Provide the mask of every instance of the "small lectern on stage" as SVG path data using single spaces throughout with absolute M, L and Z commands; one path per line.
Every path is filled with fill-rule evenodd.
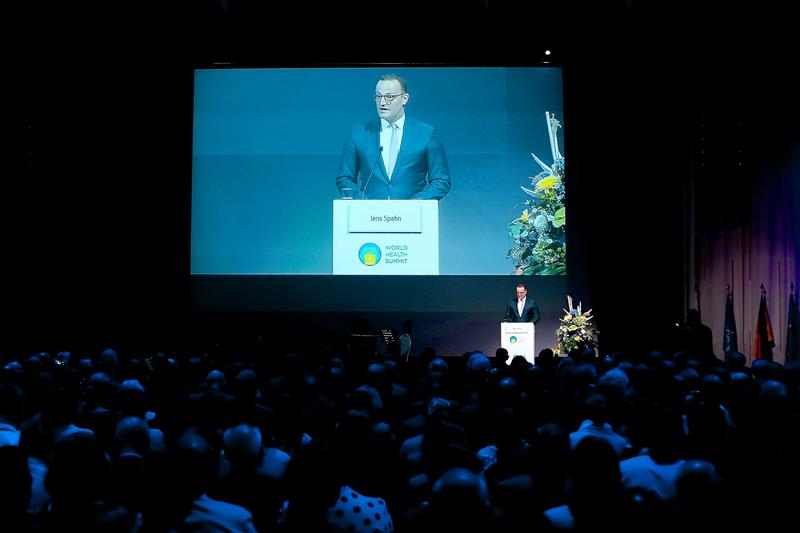
M 506 362 L 509 364 L 513 358 L 518 355 L 524 356 L 526 360 L 533 364 L 535 363 L 535 327 L 533 323 L 527 322 L 504 322 L 500 323 L 501 341 L 500 345 L 508 351 L 509 357 Z
M 333 275 L 439 275 L 439 247 L 438 200 L 333 200 Z

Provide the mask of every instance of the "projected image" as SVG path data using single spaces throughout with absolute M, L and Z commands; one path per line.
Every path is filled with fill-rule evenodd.
M 565 180 L 561 118 L 563 114 L 561 69 L 557 68 L 385 68 L 201 69 L 195 72 L 191 245 L 191 273 L 203 275 L 561 275 L 565 274 Z
M 565 176 L 564 159 L 560 152 L 558 141 L 558 130 L 561 126 L 556 117 L 546 111 L 546 122 L 551 148 L 552 162 L 549 166 L 535 155 L 530 154 L 542 170 L 531 178 L 530 187 L 520 187 L 527 196 L 522 203 L 523 207 L 522 213 L 509 224 L 509 232 L 513 240 L 513 246 L 508 253 L 508 258 L 514 262 L 516 268 L 514 274 L 563 275 L 566 271 L 566 221 L 564 200 L 565 192 Z

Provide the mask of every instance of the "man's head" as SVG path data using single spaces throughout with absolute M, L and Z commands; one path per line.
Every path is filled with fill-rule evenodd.
M 404 113 L 404 107 L 408 101 L 407 85 L 405 79 L 395 74 L 386 74 L 381 77 L 376 86 L 375 91 L 375 98 L 376 106 L 379 116 L 391 123 L 402 117 Z
M 223 435 L 223 440 L 225 456 L 237 467 L 242 466 L 256 466 L 260 463 L 262 450 L 262 435 L 258 427 L 245 424 L 241 424 L 236 426 L 227 428 Z
M 527 293 L 527 289 L 525 285 L 523 284 L 518 284 L 516 287 L 516 291 L 517 299 L 520 300 L 526 298 Z
M 141 457 L 145 457 L 150 449 L 150 436 L 149 427 L 144 418 L 133 416 L 128 416 L 120 420 L 117 424 L 115 434 L 115 439 L 119 442 L 122 447 L 122 451 L 128 453 L 134 452 Z
M 461 508 L 462 510 L 469 509 L 473 511 L 482 507 L 491 507 L 486 479 L 482 475 L 462 467 L 455 467 L 447 471 L 435 481 L 431 490 L 432 502 L 438 506 L 443 505 L 451 509 Z

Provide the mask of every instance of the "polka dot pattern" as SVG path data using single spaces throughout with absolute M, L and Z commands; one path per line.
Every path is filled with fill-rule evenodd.
M 328 509 L 328 523 L 337 530 L 358 533 L 392 533 L 394 530 L 391 516 L 383 499 L 361 495 L 348 486 L 343 486 L 340 490 L 340 494 L 336 504 Z

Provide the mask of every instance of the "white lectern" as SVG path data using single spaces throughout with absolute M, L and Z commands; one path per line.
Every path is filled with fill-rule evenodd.
M 532 364 L 535 364 L 535 327 L 533 323 L 527 322 L 513 323 L 515 322 L 504 322 L 500 324 L 501 338 L 501 347 L 506 349 L 509 352 L 508 365 L 516 355 L 521 355 Z
M 439 269 L 438 200 L 333 200 L 333 274 L 354 275 L 438 275 Z

